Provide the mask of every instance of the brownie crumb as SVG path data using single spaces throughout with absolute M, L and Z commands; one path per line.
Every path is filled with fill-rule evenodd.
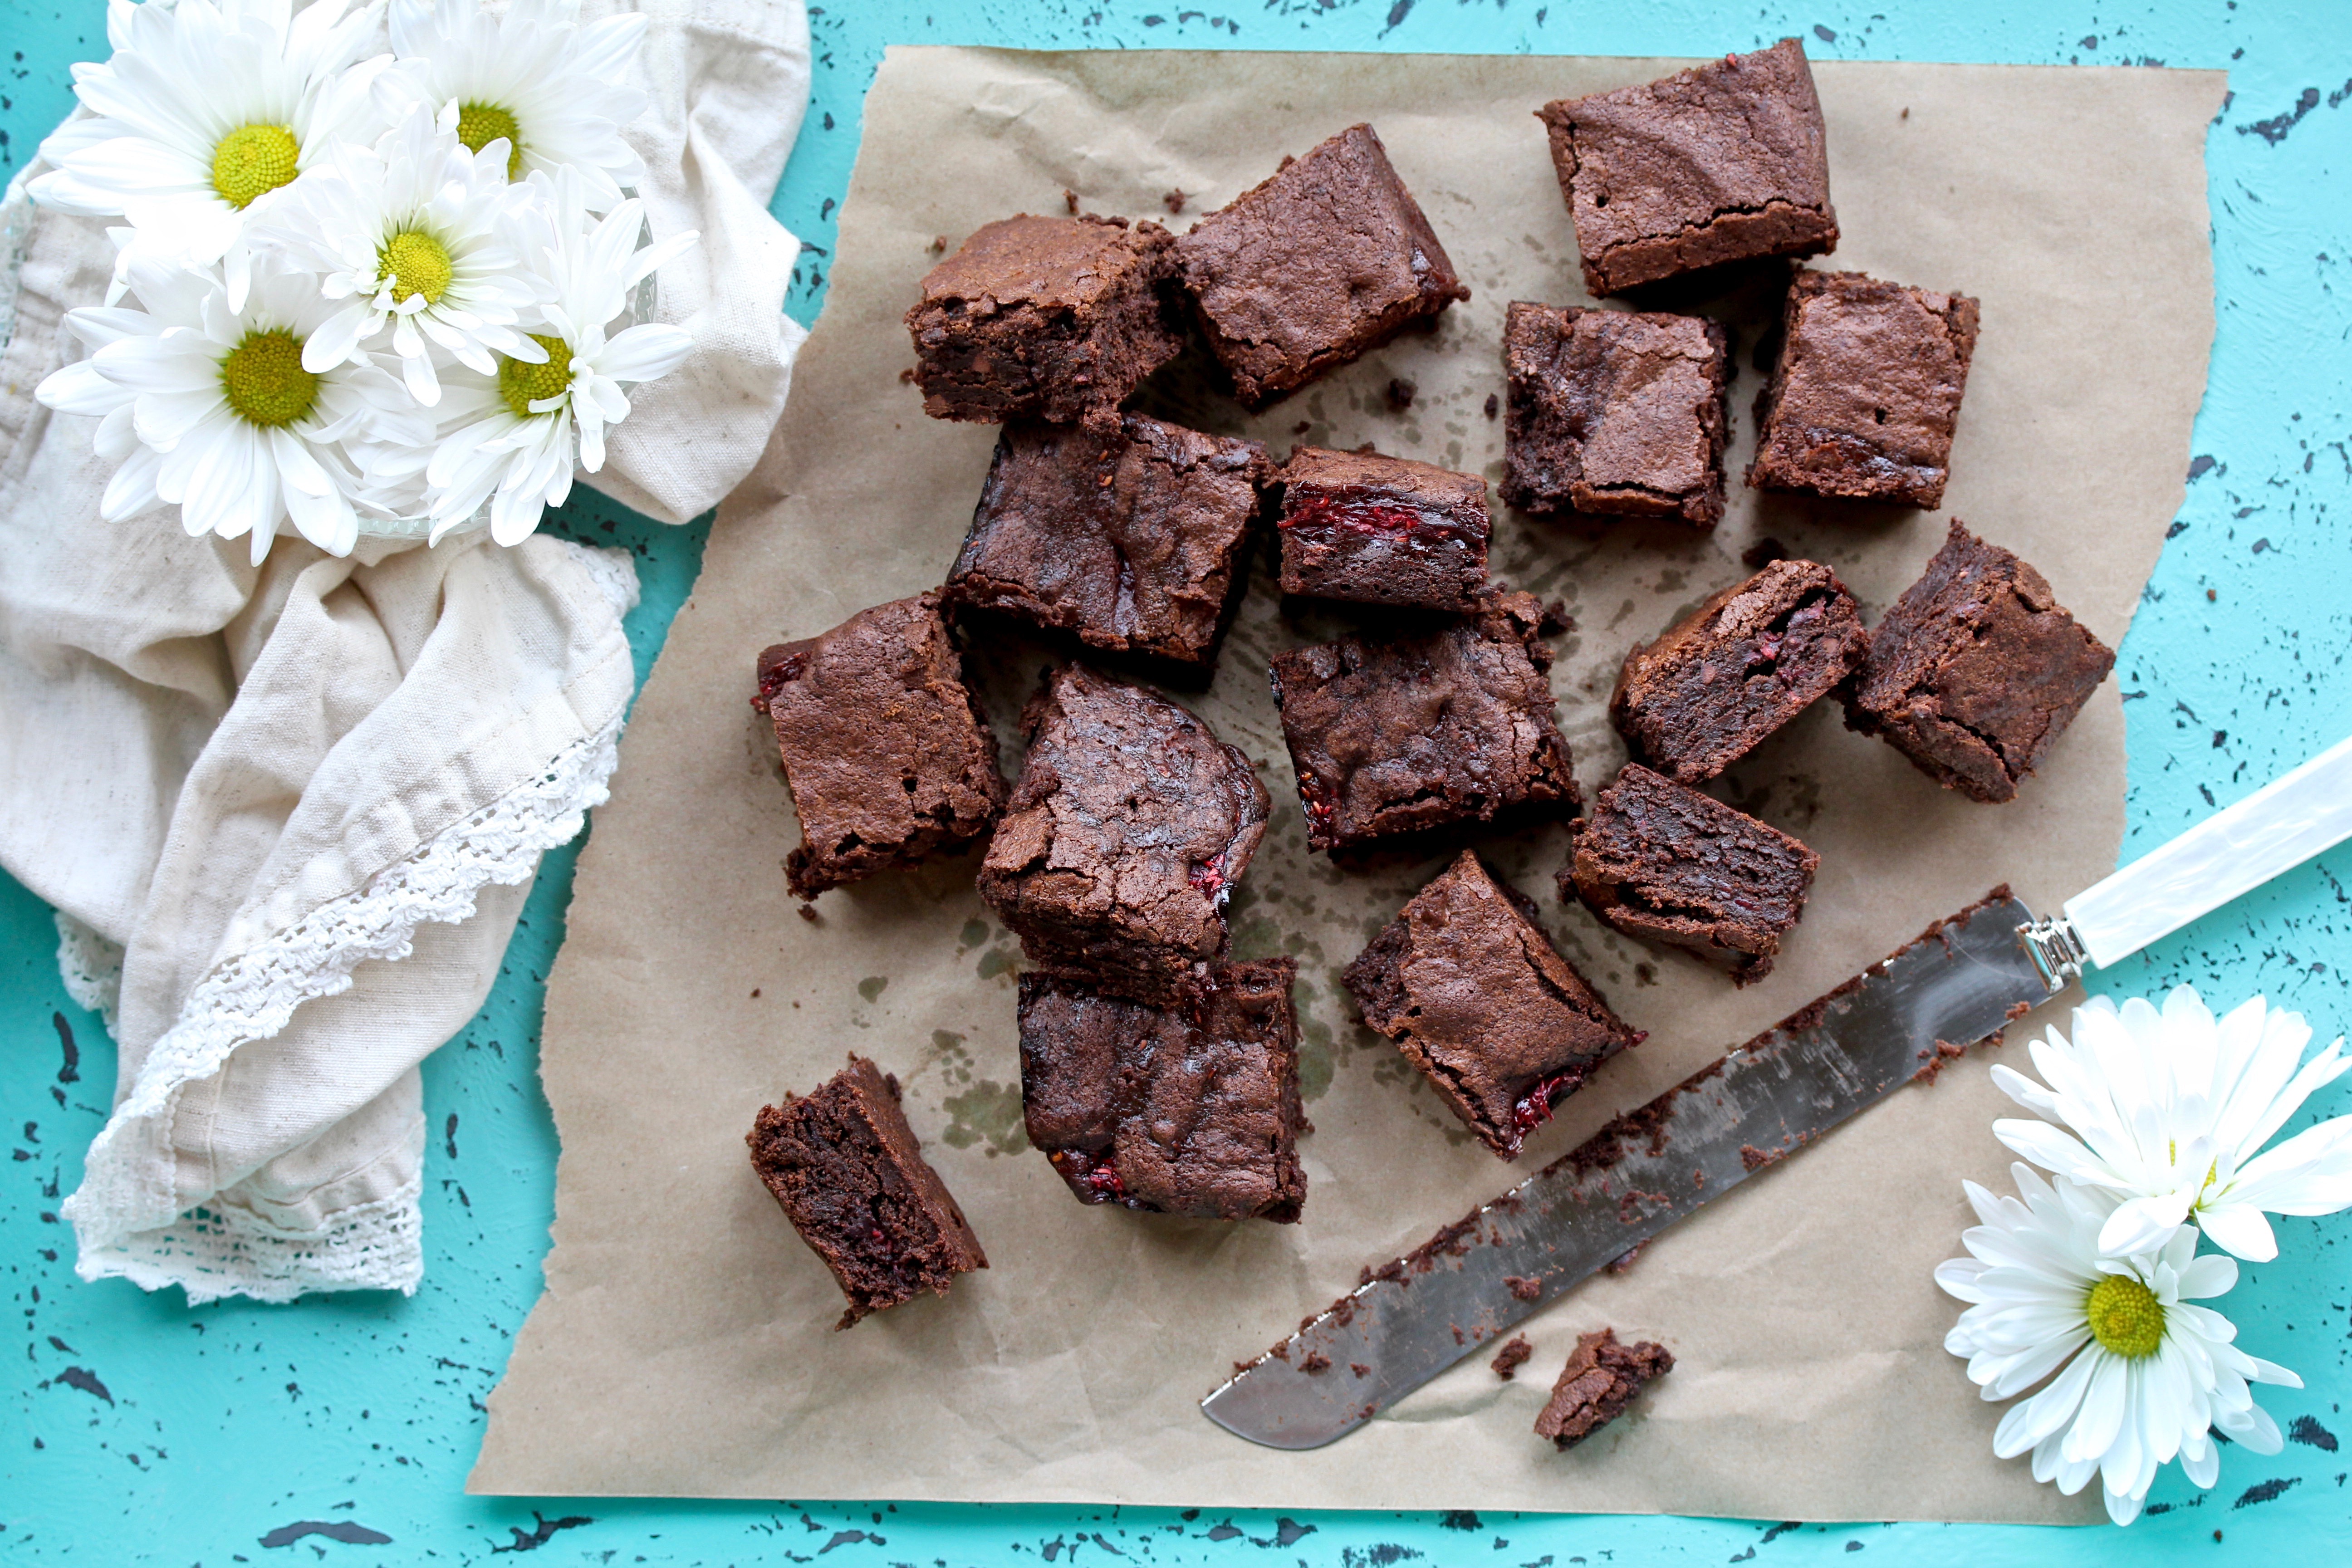
M 1520 1300 L 1532 1302 L 1539 1299 L 1541 1292 L 1540 1279 L 1527 1277 L 1512 1276 L 1505 1278 L 1505 1284 L 1510 1294 Z
M 1674 1357 L 1664 1347 L 1651 1342 L 1620 1344 L 1612 1328 L 1580 1336 L 1576 1351 L 1571 1354 L 1534 1427 L 1538 1436 L 1549 1437 L 1561 1451 L 1573 1447 L 1623 1412 L 1649 1382 L 1674 1369 Z
M 1393 378 L 1389 382 L 1386 391 L 1386 398 L 1392 410 L 1402 412 L 1411 407 L 1417 394 L 1417 383 L 1402 378 Z
M 1066 212 L 1071 216 L 1076 216 L 1079 209 L 1079 199 L 1076 193 L 1072 189 L 1066 187 L 1062 191 Z
M 1786 546 L 1775 537 L 1767 536 L 1758 540 L 1742 552 L 1740 558 L 1742 563 L 1752 570 L 1760 570 L 1777 562 L 1789 558 L 1790 553 Z
M 942 234 L 933 237 L 927 248 L 931 255 L 941 255 L 946 251 L 948 241 Z
M 1489 1363 L 1497 1377 L 1504 1381 L 1512 1381 L 1518 1367 L 1532 1358 L 1532 1346 L 1523 1334 L 1512 1338 L 1504 1344 Z
M 903 384 L 912 384 L 916 380 L 918 372 L 916 367 L 908 366 L 902 369 L 898 374 L 898 382 Z
M 1332 1363 L 1328 1357 L 1318 1352 L 1309 1353 L 1300 1362 L 1301 1370 L 1309 1374 L 1316 1374 L 1328 1370 Z M 1171 205 L 1171 211 L 1176 210 L 1175 206 Z
M 1739 1152 L 1743 1167 L 1750 1173 L 1778 1163 L 1785 1157 L 1785 1152 L 1780 1151 L 1768 1152 L 1760 1150 L 1752 1145 L 1742 1144 Z
M 1171 189 L 1161 197 L 1164 207 L 1171 216 L 1180 215 L 1184 209 L 1188 195 L 1180 189 Z
M 1486 398 L 1483 410 L 1485 418 L 1494 421 L 1498 416 L 1500 403 L 1499 395 L 1491 393 Z
M 1368 1376 L 1370 1369 L 1365 1363 L 1350 1363 L 1349 1369 L 1353 1375 L 1360 1379 Z
M 813 924 L 819 923 L 820 916 L 813 904 L 804 902 L 798 905 L 796 912 L 803 921 Z

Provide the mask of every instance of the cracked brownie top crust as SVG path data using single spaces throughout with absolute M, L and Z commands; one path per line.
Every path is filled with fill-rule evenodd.
M 1486 1146 L 1507 1161 L 1603 1061 L 1644 1037 L 1623 1023 L 1551 944 L 1536 921 L 1534 904 L 1495 878 L 1474 852 L 1465 850 L 1448 869 L 1423 889 L 1349 968 L 1343 977 L 1368 1026 L 1392 1039 Z
M 1521 301 L 1508 306 L 1504 348 L 1507 384 L 1504 497 L 1521 510 L 1670 516 L 1710 527 L 1723 516 L 1727 342 L 1722 326 L 1696 317 L 1549 306 Z
M 947 603 L 997 611 L 1073 635 L 1091 647 L 1154 658 L 1203 671 L 1213 667 L 1219 640 L 1246 583 L 1245 546 L 1272 469 L 1264 447 L 1253 440 L 1213 436 L 1129 414 L 1110 429 L 1013 422 L 1003 432 L 970 529 L 943 591 Z
M 1205 218 L 1175 243 L 1178 258 L 1212 348 L 1232 379 L 1238 401 L 1258 409 L 1383 342 L 1412 321 L 1432 317 L 1469 295 L 1419 206 L 1391 166 L 1380 139 L 1368 123 L 1342 131 L 1296 159 L 1286 157 L 1274 175 Z
M 1089 216 L 1070 219 L 1022 215 L 984 225 L 924 278 L 920 301 L 904 316 L 917 354 L 916 381 L 931 417 L 985 422 L 1033 416 L 1056 423 L 1115 423 L 1117 408 L 1145 377 L 1181 352 L 1184 338 L 1171 319 L 1172 237 L 1159 225 Z
M 1974 536 L 1955 519 L 1944 546 L 1870 635 L 1867 658 L 1845 709 L 1849 728 L 1885 738 L 1933 779 L 1981 803 L 2007 803 L 2113 668 L 2115 654 L 2058 603 L 2042 574 L 2013 553 Z
M 803 840 L 785 860 L 788 884 L 799 899 L 959 848 L 987 832 L 1006 797 L 995 739 L 963 683 L 961 659 L 940 613 L 937 593 L 870 607 L 814 638 L 771 647 L 758 658 L 756 706 L 770 716 Z
M 1559 625 L 1530 594 L 1498 595 L 1489 611 L 1430 631 L 1381 641 L 1354 637 L 1279 652 L 1273 658 L 1273 682 L 1313 848 L 1329 850 L 1467 821 L 1486 822 L 1516 808 L 1551 806 L 1571 813 L 1579 801 L 1567 743 L 1556 727 L 1556 707 L 1546 674 L 1552 658 L 1540 635 Z
M 1208 1218 L 1297 1221 L 1307 1190 L 1295 1143 L 1305 1126 L 1297 1083 L 1292 959 L 1211 966 L 1196 988 L 1174 1006 L 1155 1007 L 1044 975 L 1024 975 L 1020 986 L 1019 1016 L 1025 1131 L 1082 1202 Z
M 1158 1005 L 1176 1002 L 1226 944 L 1225 904 L 1264 835 L 1270 802 L 1244 753 L 1223 742 L 1190 710 L 1139 687 L 1073 665 L 1054 671 L 1024 716 L 1028 758 L 978 877 L 979 895 L 1020 938 L 1026 956 L 1042 969 Z
M 1842 686 L 1864 658 L 1864 638 L 1856 604 L 1829 567 L 1807 560 L 1783 560 L 1715 595 L 1652 643 L 1637 646 L 1627 655 L 1610 704 L 1611 718 L 1637 756 L 1677 782 L 1693 784 L 1716 776 L 1817 700 Z
M 1810 68 L 1800 41 L 1789 37 L 1761 52 L 1731 56 L 1642 86 L 1549 103 L 1537 112 L 1547 128 L 1559 182 L 1573 218 L 1587 289 L 1597 298 L 1719 264 L 1754 258 L 1810 256 L 1833 250 L 1840 234 L 1830 199 L 1824 126 Z
M 1978 334 L 1979 307 L 1975 299 L 1882 282 L 1862 274 L 1799 271 L 1785 303 L 1781 344 L 1773 374 L 1759 399 L 1759 447 L 1746 476 L 1749 487 L 1903 503 L 1933 510 L 1942 503 L 1956 423 Z

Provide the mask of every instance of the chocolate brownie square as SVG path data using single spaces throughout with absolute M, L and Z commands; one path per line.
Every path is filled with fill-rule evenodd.
M 1555 806 L 1572 813 L 1579 799 L 1548 678 L 1551 652 L 1539 639 L 1549 620 L 1531 595 L 1499 595 L 1488 611 L 1429 631 L 1378 642 L 1356 637 L 1276 653 L 1272 659 L 1274 690 L 1305 811 L 1311 848 L 1329 850 L 1462 822 L 1486 822 L 1514 808 Z
M 1558 178 L 1575 226 L 1586 288 L 1595 298 L 1719 264 L 1755 258 L 1807 256 L 1833 250 L 1840 233 L 1830 200 L 1824 121 L 1801 42 L 1787 37 L 1770 48 L 1702 65 L 1649 84 L 1547 104 L 1538 114 L 1547 128 Z
M 1558 876 L 1562 899 L 1579 897 L 1604 923 L 1636 938 L 1684 947 L 1728 968 L 1736 983 L 1745 985 L 1769 974 L 1783 934 L 1798 921 L 1820 861 L 1801 842 L 1734 808 L 1638 764 L 1627 764 L 1576 827 L 1571 858 Z
M 978 876 L 979 895 L 1020 938 L 1028 959 L 1049 973 L 1159 1005 L 1173 1005 L 1226 949 L 1225 903 L 1263 837 L 1270 802 L 1245 756 L 1222 742 L 1191 711 L 1140 688 L 1072 665 L 1053 672 L 1024 716 L 1026 763 Z
M 758 657 L 755 707 L 770 715 L 803 840 L 786 859 L 787 883 L 800 899 L 961 847 L 988 832 L 1006 797 L 994 737 L 963 683 L 961 658 L 940 616 L 938 594 L 931 593 L 868 608 L 817 637 L 770 647 Z
M 1089 215 L 1071 219 L 1024 215 L 984 225 L 924 278 L 920 301 L 904 316 L 918 356 L 916 377 L 927 414 L 936 418 L 987 422 L 1030 416 L 1055 423 L 1111 423 L 1118 406 L 1145 377 L 1181 352 L 1183 337 L 1170 310 L 1173 238 L 1161 226 Z
M 1709 528 L 1723 516 L 1727 341 L 1722 326 L 1701 318 L 1512 302 L 1506 316 L 1505 355 L 1507 384 L 1504 498 L 1523 510 L 1668 516 Z
M 943 591 L 949 604 L 986 608 L 1071 634 L 1089 647 L 1163 660 L 1203 672 L 1213 668 L 1219 641 L 1247 580 L 1244 547 L 1272 468 L 1262 444 L 1213 436 L 1129 414 L 1110 429 L 1013 422 L 1003 431 L 971 527 Z
M 1602 1062 L 1644 1037 L 1618 1018 L 1577 971 L 1557 952 L 1536 921 L 1534 904 L 1495 878 L 1475 854 L 1465 849 L 1447 870 L 1420 890 L 1343 973 L 1366 1024 L 1393 1041 L 1485 1145 L 1504 1160 L 1517 1157 L 1528 1134 L 1549 1120 L 1556 1103 L 1574 1092 Z
M 1627 655 L 1609 706 L 1612 721 L 1637 757 L 1680 783 L 1696 784 L 1716 776 L 1821 697 L 1843 685 L 1864 658 L 1864 642 L 1857 605 L 1830 567 L 1792 558 L 1773 563 L 1746 582 L 1723 589 L 1652 643 L 1637 646 Z
M 1561 1451 L 1571 1447 L 1622 1413 L 1648 1383 L 1674 1369 L 1675 1358 L 1664 1347 L 1648 1341 L 1628 1345 L 1618 1342 L 1612 1328 L 1581 1335 L 1533 1427 L 1538 1436 L 1550 1438 Z
M 747 1138 L 752 1164 L 803 1241 L 833 1274 L 849 1305 L 835 1329 L 846 1329 L 872 1311 L 895 1306 L 927 1289 L 945 1295 L 956 1274 L 989 1267 L 982 1249 L 944 1184 L 925 1159 L 903 1113 L 898 1080 L 853 1053 L 845 1068 L 808 1097 L 787 1094 L 783 1106 L 762 1106 Z
M 1082 1202 L 1206 1218 L 1297 1221 L 1307 1189 L 1295 1142 L 1305 1125 L 1297 1088 L 1296 1021 L 1291 998 L 1296 963 L 1288 958 L 1211 967 L 1196 988 L 1174 1006 L 1156 1007 L 1045 975 L 1023 975 L 1018 1005 L 1025 1131 Z
M 2108 674 L 2115 654 L 2061 606 L 2042 574 L 2010 552 L 1978 538 L 1956 520 L 1921 580 L 1906 590 L 1869 637 L 1868 655 L 1845 706 L 1848 727 L 1887 740 L 1937 782 L 1982 803 L 2007 803 Z
M 1859 274 L 1805 271 L 1796 272 L 1785 303 L 1781 342 L 1774 372 L 1758 401 L 1759 447 L 1746 475 L 1749 487 L 1896 502 L 1934 510 L 1942 502 L 1956 422 L 1978 333 L 1979 308 L 1975 299 L 1885 283 Z
M 1484 478 L 1381 454 L 1298 447 L 1279 473 L 1285 495 L 1278 523 L 1281 589 L 1286 593 L 1362 603 L 1466 612 L 1476 607 L 1489 593 L 1486 564 L 1492 528 Z
M 1412 321 L 1432 317 L 1469 295 L 1417 204 L 1398 177 L 1370 125 L 1359 123 L 1294 159 L 1286 157 L 1276 174 L 1205 217 L 1176 243 L 1176 255 L 1211 345 L 1232 379 L 1238 401 L 1258 409 L 1386 341 Z

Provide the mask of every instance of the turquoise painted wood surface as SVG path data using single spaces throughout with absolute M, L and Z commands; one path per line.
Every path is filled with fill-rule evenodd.
M 512 1337 L 540 1288 L 556 1144 L 534 1070 L 544 974 L 562 936 L 573 852 L 549 858 L 491 999 L 463 1034 L 428 1061 L 427 1279 L 416 1297 L 323 1297 L 282 1309 L 226 1302 L 195 1310 L 119 1281 L 80 1284 L 57 1205 L 79 1181 L 79 1152 L 100 1125 L 114 1070 L 110 1042 L 58 985 L 48 910 L 0 877 L 0 1268 L 13 1320 L 0 1437 L 0 1560 L 14 1563 L 475 1563 L 529 1550 L 535 1563 L 996 1563 L 1317 1564 L 1821 1564 L 1863 1552 L 1908 1563 L 2146 1564 L 2352 1561 L 2352 1217 L 2283 1222 L 2286 1258 L 2252 1269 L 2228 1304 L 2252 1350 L 2301 1370 L 2308 1389 L 2263 1396 L 2295 1439 L 2275 1458 L 2231 1450 L 2211 1494 L 2160 1481 L 2148 1517 L 2130 1531 L 1801 1524 L 1541 1515 L 1391 1514 L 1193 1510 L 467 1499 L 460 1489 Z M 2187 500 L 2121 654 L 2131 751 L 2128 858 L 2352 730 L 2352 416 L 2347 342 L 2352 335 L 2352 14 L 2337 0 L 1879 4 L 1735 5 L 1697 0 L 858 0 L 815 8 L 815 101 L 773 208 L 811 246 L 791 307 L 804 321 L 819 310 L 866 89 L 886 43 L 1710 55 L 1798 33 L 1817 58 L 2228 67 L 2234 93 L 2209 139 L 2220 322 Z M 2126 992 L 2190 981 L 2221 1002 L 2258 990 L 2311 1015 L 2325 1038 L 2352 1022 L 2352 850 L 2339 850 L 2173 938 L 2101 985 Z M 68 105 L 68 66 L 104 53 L 101 5 L 0 0 L 0 174 L 15 170 Z M 583 495 L 558 526 L 636 552 L 648 591 L 629 628 L 642 676 L 698 570 L 704 526 L 666 530 Z M 2352 1086 L 2338 1086 L 2305 1116 L 2352 1110 Z

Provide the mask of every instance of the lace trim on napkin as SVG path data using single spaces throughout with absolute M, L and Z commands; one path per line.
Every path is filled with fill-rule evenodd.
M 81 1278 L 127 1277 L 147 1288 L 181 1283 L 192 1303 L 232 1293 L 280 1301 L 310 1290 L 390 1288 L 413 1292 L 423 1270 L 416 1184 L 390 1198 L 338 1215 L 329 1229 L 310 1235 L 288 1233 L 221 1209 L 180 1214 L 166 1160 L 141 1157 L 131 1146 L 168 1120 L 178 1089 L 217 1072 L 238 1046 L 278 1034 L 302 1002 L 346 991 L 360 963 L 406 958 L 416 926 L 427 921 L 455 923 L 473 916 L 476 892 L 486 884 L 517 885 L 532 875 L 542 854 L 578 835 L 585 810 L 605 802 L 622 721 L 567 746 L 539 775 L 441 834 L 352 894 L 321 906 L 299 922 L 215 969 L 190 994 L 177 1024 L 154 1044 L 135 1083 L 89 1151 L 83 1184 L 63 1207 L 79 1235 Z
M 233 1207 L 198 1207 L 163 1227 L 130 1236 L 101 1252 L 85 1251 L 77 1269 L 85 1279 L 125 1277 L 147 1290 L 182 1285 L 191 1307 L 232 1294 L 279 1304 L 316 1290 L 395 1289 L 413 1295 L 423 1268 L 420 1175 L 383 1200 L 339 1212 L 330 1226 L 317 1231 L 289 1232 Z
M 86 1011 L 98 1013 L 109 1035 L 115 1036 L 125 949 L 64 910 L 55 910 L 54 917 L 59 939 L 58 961 L 64 987 L 74 1003 Z

